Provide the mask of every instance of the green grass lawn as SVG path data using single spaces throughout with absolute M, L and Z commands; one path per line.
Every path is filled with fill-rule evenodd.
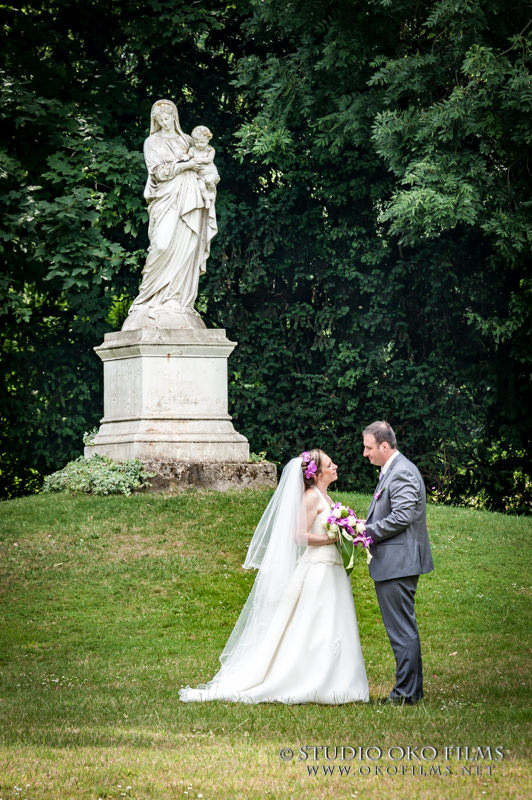
M 51 800 L 117 798 L 169 800 L 260 798 L 283 800 L 290 798 L 529 798 L 529 671 L 530 519 L 445 507 L 429 507 L 429 529 L 436 570 L 420 579 L 417 606 L 424 661 L 426 699 L 422 705 L 401 708 L 359 704 L 338 707 L 179 703 L 178 687 L 208 681 L 217 670 L 217 660 L 255 577 L 241 569 L 249 539 L 271 493 L 252 490 L 222 494 L 192 492 L 174 497 L 138 495 L 129 498 L 41 495 L 0 504 L 0 667 L 0 800 Z M 393 683 L 394 663 L 363 556 L 351 576 L 372 699 L 387 693 Z M 364 516 L 370 497 L 344 494 L 338 496 Z M 291 748 L 294 757 L 282 760 L 280 749 Z

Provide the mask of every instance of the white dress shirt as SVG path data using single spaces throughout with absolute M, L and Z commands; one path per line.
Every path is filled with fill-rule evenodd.
M 398 450 L 395 450 L 395 451 L 387 461 L 383 466 L 382 464 L 380 476 L 383 477 L 385 475 L 392 463 L 400 454 Z

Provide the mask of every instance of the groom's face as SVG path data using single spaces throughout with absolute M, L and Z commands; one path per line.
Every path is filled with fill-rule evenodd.
M 363 436 L 364 448 L 363 455 L 368 458 L 369 461 L 376 466 L 383 466 L 391 455 L 391 450 L 388 443 L 384 442 L 379 445 L 376 440 L 374 435 L 370 434 L 367 434 Z

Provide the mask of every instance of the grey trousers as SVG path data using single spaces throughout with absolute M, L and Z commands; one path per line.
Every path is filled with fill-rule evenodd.
M 419 575 L 381 581 L 375 581 L 375 587 L 382 618 L 396 661 L 396 683 L 389 696 L 393 698 L 401 698 L 417 700 L 423 697 L 423 685 L 421 652 L 415 612 L 415 595 Z

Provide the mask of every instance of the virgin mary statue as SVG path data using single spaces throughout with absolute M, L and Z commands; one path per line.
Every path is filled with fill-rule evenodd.
M 211 241 L 217 230 L 214 202 L 206 209 L 197 174 L 201 167 L 189 152 L 193 140 L 181 130 L 176 105 L 168 100 L 159 100 L 152 106 L 150 133 L 144 144 L 144 154 L 148 175 L 144 195 L 148 204 L 149 224 L 148 233 L 150 242 L 138 295 L 132 304 L 122 330 L 145 328 L 205 328 L 204 324 L 194 307 L 198 292 L 199 276 L 205 272 Z

